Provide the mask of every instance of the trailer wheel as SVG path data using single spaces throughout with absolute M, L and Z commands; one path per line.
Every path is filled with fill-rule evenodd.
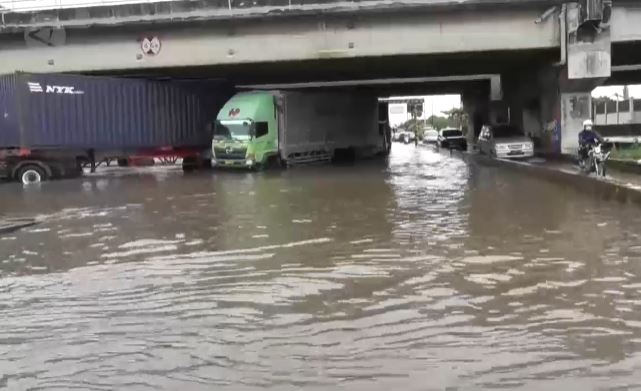
M 41 182 L 47 180 L 47 175 L 45 171 L 42 167 L 33 164 L 29 164 L 22 167 L 18 170 L 17 179 L 25 185 L 36 184 Z

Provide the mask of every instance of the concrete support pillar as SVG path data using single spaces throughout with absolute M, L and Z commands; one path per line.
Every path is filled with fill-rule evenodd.
M 593 89 L 602 83 L 603 79 L 595 78 L 569 80 L 568 75 L 568 67 L 550 67 L 546 69 L 541 69 L 539 73 L 539 81 L 542 87 L 538 90 L 541 107 L 541 119 L 544 143 L 544 153 L 551 154 L 576 155 L 578 148 L 578 134 L 581 130 L 584 121 L 593 117 L 592 109 L 593 107 L 591 93 Z
M 467 91 L 462 94 L 462 98 L 463 108 L 467 116 L 468 125 L 467 126 L 467 140 L 469 145 L 473 145 L 476 141 L 483 125 L 489 123 L 489 105 L 490 101 L 488 96 L 482 93 L 476 92 L 471 92 Z
M 521 70 L 517 73 L 504 75 L 504 103 L 509 109 L 509 123 L 533 139 L 535 143 L 536 152 L 547 155 L 575 154 L 578 148 L 578 133 L 581 129 L 583 121 L 592 117 L 592 110 L 591 91 L 601 83 L 602 79 L 593 78 L 589 79 L 569 80 L 568 75 L 568 68 L 564 66 L 548 66 L 546 67 Z
M 609 24 L 593 20 L 585 20 L 577 3 L 570 3 L 563 6 L 561 17 L 562 29 L 565 33 L 561 56 L 561 63 L 535 69 L 521 70 L 517 73 L 502 75 L 505 100 L 510 108 L 510 123 L 519 128 L 534 139 L 537 152 L 555 155 L 562 154 L 573 155 L 577 153 L 578 145 L 578 135 L 585 120 L 592 118 L 592 106 L 591 91 L 609 77 L 611 72 L 611 42 Z

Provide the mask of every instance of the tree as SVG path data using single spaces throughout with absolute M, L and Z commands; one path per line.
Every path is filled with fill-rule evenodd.
M 408 120 L 399 126 L 406 131 L 410 132 L 414 132 L 417 137 L 417 139 L 423 136 L 424 130 L 423 122 L 422 120 L 414 119 L 410 119 Z
M 448 116 L 449 126 L 460 129 L 467 129 L 468 119 L 467 114 L 463 108 L 454 108 L 450 110 L 443 113 Z
M 440 130 L 449 126 L 449 122 L 448 118 L 440 116 L 430 116 L 427 121 L 427 124 L 438 130 Z

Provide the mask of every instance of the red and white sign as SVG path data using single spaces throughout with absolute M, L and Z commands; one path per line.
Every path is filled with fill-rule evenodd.
M 160 53 L 162 46 L 161 42 L 159 38 L 155 36 L 151 37 L 146 37 L 141 40 L 141 49 L 144 54 L 149 55 L 157 55 Z

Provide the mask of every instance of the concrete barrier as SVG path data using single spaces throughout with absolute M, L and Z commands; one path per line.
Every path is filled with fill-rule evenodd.
M 605 178 L 597 178 L 594 174 L 586 175 L 579 172 L 573 172 L 556 167 L 534 164 L 520 161 L 502 160 L 492 159 L 485 156 L 477 155 L 469 155 L 469 159 L 474 162 L 486 166 L 493 166 L 505 168 L 525 173 L 543 179 L 568 186 L 572 186 L 585 193 L 590 194 L 608 200 L 614 200 L 626 203 L 636 203 L 641 204 L 641 186 L 636 186 L 615 179 Z
M 625 160 L 612 159 L 607 162 L 607 167 L 619 171 L 629 173 L 637 174 L 641 174 L 641 164 L 635 161 Z

